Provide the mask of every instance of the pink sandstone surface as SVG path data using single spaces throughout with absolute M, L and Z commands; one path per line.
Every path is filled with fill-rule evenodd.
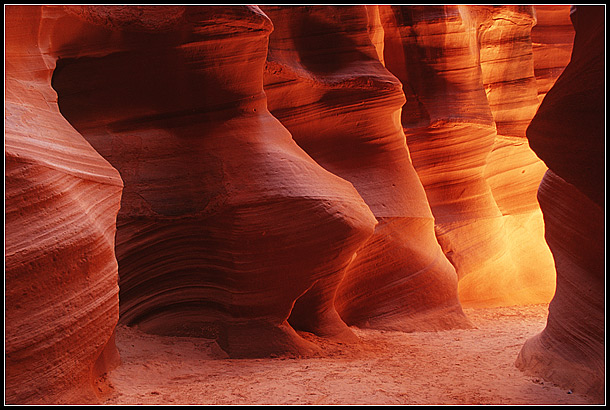
M 115 224 L 121 196 L 122 182 L 117 171 L 110 166 L 61 115 L 57 103 L 57 96 L 51 85 L 51 77 L 57 57 L 56 50 L 39 28 L 47 16 L 43 7 L 9 5 L 6 9 L 5 92 L 5 398 L 7 404 L 82 403 L 95 402 L 104 386 L 96 383 L 99 377 L 117 364 L 119 359 L 114 342 L 114 330 L 119 314 L 117 266 L 114 249 Z

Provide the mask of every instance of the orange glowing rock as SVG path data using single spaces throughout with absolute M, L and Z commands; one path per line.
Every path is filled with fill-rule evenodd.
M 355 252 L 373 232 L 376 219 L 352 185 L 320 167 L 295 144 L 287 130 L 268 112 L 263 91 L 263 73 L 271 22 L 256 6 L 166 8 L 166 13 L 148 14 L 148 8 L 130 8 L 140 24 L 131 24 L 132 15 L 117 7 L 77 6 L 70 8 L 72 23 L 63 21 L 61 26 L 82 27 L 53 78 L 63 113 L 105 158 L 121 172 L 125 187 L 117 224 L 117 246 L 121 293 L 121 322 L 156 334 L 214 337 L 231 357 L 267 356 L 273 354 L 310 354 L 318 347 L 297 335 L 287 321 L 295 304 L 321 335 L 352 340 L 356 338 L 338 315 L 333 304 L 337 286 Z
M 385 35 L 384 54 L 386 67 L 403 82 L 407 100 L 402 113 L 402 121 L 413 163 L 424 186 L 436 223 L 436 233 L 441 247 L 458 272 L 460 299 L 463 305 L 490 306 L 548 302 L 552 296 L 554 275 L 550 254 L 542 241 L 540 215 L 534 200 L 534 189 L 544 167 L 527 148 L 524 140 L 513 142 L 522 132 L 536 105 L 536 91 L 531 56 L 525 36 L 533 23 L 530 10 L 521 7 L 437 6 L 382 6 L 381 12 Z M 515 170 L 528 169 L 527 184 L 515 198 L 509 193 L 515 186 L 505 177 L 513 175 Z M 530 238 L 530 228 L 523 228 L 534 219 L 534 235 Z M 505 133 L 510 143 L 498 138 L 498 129 Z M 488 179 L 493 177 L 493 190 Z M 521 70 L 524 61 L 530 64 Z M 507 218 L 513 210 L 517 213 Z
M 525 134 L 526 130 L 538 107 L 538 91 L 534 68 L 532 44 L 530 33 L 535 22 L 535 9 L 531 6 L 477 6 L 471 8 L 472 14 L 478 15 L 478 33 L 482 79 L 497 130 L 494 146 L 487 160 L 485 175 L 495 200 L 503 216 L 508 247 L 514 261 L 520 287 L 517 301 L 523 303 L 549 302 L 555 288 L 555 271 L 552 255 L 544 239 L 544 225 L 536 194 L 538 187 L 547 168 L 529 147 Z
M 384 67 L 379 58 L 379 37 L 380 25 L 377 6 L 299 7 L 292 6 L 264 6 L 263 10 L 274 22 L 274 31 L 271 35 L 265 80 L 265 87 L 271 112 L 288 128 L 296 142 L 317 162 L 331 172 L 351 182 L 366 202 L 379 222 L 373 236 L 359 251 L 349 267 L 337 292 L 336 306 L 343 319 L 351 325 L 412 331 L 469 326 L 457 299 L 457 277 L 454 269 L 444 256 L 434 236 L 434 221 L 421 183 L 411 163 L 399 119 L 401 107 L 405 101 L 400 82 Z M 304 317 L 291 317 L 291 322 L 305 330 L 312 329 Z
M 96 403 L 102 386 L 93 385 L 97 378 L 119 362 L 113 336 L 119 313 L 117 265 L 114 250 L 115 223 L 121 197 L 122 183 L 119 175 L 60 114 L 55 93 L 51 86 L 51 77 L 57 56 L 51 42 L 39 30 L 50 10 L 37 6 L 6 6 L 5 42 L 5 359 L 5 399 L 7 404 Z

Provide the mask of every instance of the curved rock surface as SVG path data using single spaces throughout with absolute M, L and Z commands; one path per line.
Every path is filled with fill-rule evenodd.
M 605 177 L 605 141 L 604 120 L 605 116 L 604 61 L 604 38 L 599 35 L 604 26 L 604 20 L 599 17 L 593 18 L 592 14 L 601 10 L 587 6 L 578 9 L 586 23 L 574 22 L 576 34 L 570 62 L 557 80 L 551 91 L 547 93 L 528 129 L 528 137 L 531 147 L 550 169 L 567 182 L 575 186 L 600 206 L 604 207 Z M 561 118 L 561 128 L 558 124 L 557 118 Z
M 436 233 L 441 247 L 458 272 L 460 302 L 470 306 L 489 306 L 549 302 L 553 292 L 552 274 L 547 257 L 543 270 L 535 257 L 521 258 L 529 252 L 528 245 L 515 245 L 515 235 L 529 242 L 528 231 L 520 228 L 521 223 L 508 223 L 487 179 L 488 161 L 497 138 L 496 119 L 500 122 L 502 131 L 516 135 L 525 123 L 535 101 L 533 76 L 515 70 L 514 63 L 531 57 L 526 50 L 527 42 L 517 42 L 516 50 L 511 49 L 511 42 L 523 36 L 532 25 L 532 18 L 518 9 L 472 6 L 381 6 L 382 21 L 385 32 L 385 66 L 403 82 L 407 101 L 402 111 L 402 121 L 413 163 L 424 186 L 436 223 Z M 533 206 L 533 192 L 525 192 L 527 211 Z M 512 198 L 504 201 L 510 208 L 518 209 Z M 506 13 L 517 23 L 504 23 Z M 503 104 L 504 97 L 522 99 Z M 534 242 L 542 243 L 539 229 Z M 523 100 L 521 95 L 523 88 L 527 91 Z M 501 29 L 507 24 L 509 30 Z
M 570 5 L 534 5 L 536 23 L 531 32 L 534 61 L 534 69 L 539 97 L 540 102 L 569 63 L 574 39 L 574 28 L 570 19 Z
M 371 235 L 377 221 L 352 185 L 320 167 L 294 143 L 289 132 L 268 112 L 263 87 L 263 70 L 272 23 L 256 6 L 165 7 L 162 14 L 157 7 L 107 8 L 76 6 L 70 8 L 74 22 L 63 25 L 80 27 L 80 44 L 65 44 L 66 56 L 53 78 L 63 113 L 100 153 L 121 172 L 125 187 L 116 230 L 121 293 L 121 321 L 152 333 L 213 337 L 231 357 L 267 356 L 273 354 L 310 354 L 318 348 L 298 335 L 287 322 L 296 300 L 295 310 L 308 318 L 311 332 L 352 341 L 355 337 L 334 309 L 334 292 L 355 252 Z M 106 50 L 94 55 L 87 54 L 89 50 Z
M 366 202 L 379 222 L 374 234 L 352 261 L 337 292 L 336 306 L 342 318 L 351 325 L 411 331 L 469 326 L 457 299 L 457 276 L 454 269 L 445 257 L 434 235 L 434 221 L 421 183 L 412 165 L 399 119 L 401 107 L 405 101 L 400 82 L 386 70 L 380 60 L 383 44 L 380 40 L 381 25 L 377 6 L 312 7 L 308 6 L 263 6 L 263 10 L 274 23 L 274 30 L 270 37 L 269 50 L 265 75 L 265 91 L 268 96 L 270 110 L 291 133 L 295 141 L 318 163 L 331 172 L 351 182 Z M 302 327 L 303 318 L 292 317 L 291 321 Z
M 39 31 L 54 10 L 37 6 L 6 6 L 5 25 L 5 303 L 5 399 L 7 404 L 39 404 L 96 403 L 105 386 L 97 383 L 99 377 L 117 364 L 119 359 L 113 336 L 119 313 L 117 265 L 114 250 L 115 227 L 122 189 L 120 176 L 61 115 L 57 105 L 57 97 L 50 84 L 56 58 L 52 35 Z
M 546 327 L 542 332 L 527 341 L 518 356 L 516 366 L 528 374 L 539 376 L 562 387 L 588 395 L 603 403 L 605 379 L 604 309 L 604 217 L 603 210 L 573 186 L 549 170 L 543 179 L 539 191 L 539 198 L 544 216 L 546 238 L 555 258 L 557 273 L 557 289 L 549 308 L 549 314 Z
M 6 184 L 5 297 L 6 401 L 11 404 L 81 404 L 97 402 L 107 388 L 101 376 L 119 362 L 112 334 L 118 320 L 153 334 L 212 337 L 232 357 L 313 354 L 319 347 L 294 331 L 302 330 L 343 342 L 358 340 L 346 324 L 406 331 L 469 327 L 460 305 L 485 306 L 548 302 L 556 286 L 546 329 L 524 346 L 516 365 L 523 370 L 604 400 L 604 287 L 605 87 L 603 7 L 577 7 L 572 15 L 577 32 L 573 51 L 565 6 L 263 6 L 131 6 L 67 6 L 7 6 L 5 36 L 5 160 Z M 549 248 L 543 243 L 543 221 Z
M 483 82 L 496 127 L 497 133 L 492 151 L 487 159 L 484 175 L 491 189 L 495 201 L 502 213 L 509 247 L 523 286 L 521 294 L 529 293 L 531 299 L 524 301 L 535 303 L 550 301 L 555 289 L 555 270 L 552 255 L 544 239 L 544 224 L 540 207 L 536 198 L 537 189 L 547 168 L 529 147 L 526 136 L 526 129 L 538 108 L 538 91 L 531 37 L 532 26 L 536 23 L 534 6 L 474 6 L 469 8 L 470 14 L 476 16 L 480 62 Z
M 557 272 L 557 290 L 550 305 L 547 325 L 541 333 L 525 343 L 515 365 L 528 373 L 540 376 L 557 384 L 590 395 L 603 404 L 605 380 L 605 289 L 604 205 L 605 183 L 604 167 L 605 123 L 604 6 L 577 6 L 572 14 L 576 34 L 570 62 L 546 96 L 527 130 L 527 135 L 531 145 L 537 154 L 550 168 L 543 179 L 538 192 L 538 197 L 545 220 L 545 237 L 553 253 Z

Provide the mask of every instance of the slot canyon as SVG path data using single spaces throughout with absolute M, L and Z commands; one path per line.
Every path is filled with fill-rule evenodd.
M 5 404 L 193 405 L 362 405 L 605 404 L 605 5 L 5 5 Z

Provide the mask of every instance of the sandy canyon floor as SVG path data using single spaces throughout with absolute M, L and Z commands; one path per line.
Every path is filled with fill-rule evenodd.
M 324 357 L 302 358 L 228 359 L 213 340 L 179 337 L 164 337 L 142 333 L 135 329 L 122 326 L 117 327 L 116 341 L 123 363 L 108 375 L 113 392 L 104 404 L 155 404 L 252 405 L 374 405 L 463 404 L 590 404 L 585 397 L 560 388 L 538 378 L 525 375 L 513 365 L 523 343 L 545 327 L 548 305 L 527 306 L 484 309 L 464 309 L 477 329 L 410 333 L 352 328 L 362 341 L 360 345 L 343 345 L 316 340 L 324 347 Z M 312 341 L 316 336 L 301 333 Z

